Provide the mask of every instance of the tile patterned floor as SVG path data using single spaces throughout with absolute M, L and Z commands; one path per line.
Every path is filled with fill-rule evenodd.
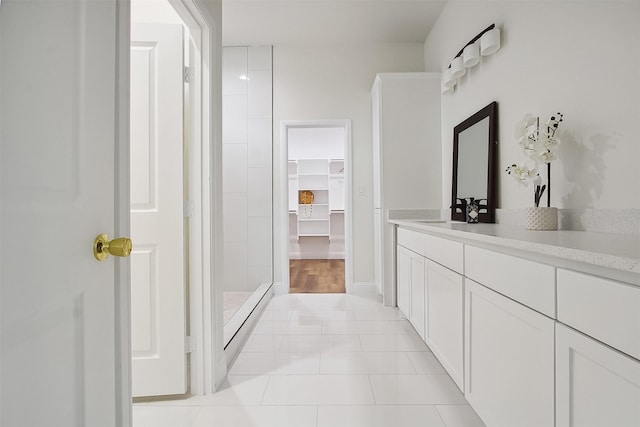
M 172 401 L 154 400 L 134 405 L 134 427 L 410 427 L 480 427 L 484 425 L 433 355 L 408 323 L 399 317 L 397 310 L 382 306 L 376 299 L 342 294 L 290 294 L 273 298 L 230 370 L 225 384 L 216 394 Z

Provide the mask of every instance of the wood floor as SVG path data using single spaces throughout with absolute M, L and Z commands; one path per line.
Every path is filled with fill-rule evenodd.
M 290 269 L 290 293 L 345 293 L 345 268 L 343 259 L 310 259 L 296 260 L 292 259 L 289 261 Z

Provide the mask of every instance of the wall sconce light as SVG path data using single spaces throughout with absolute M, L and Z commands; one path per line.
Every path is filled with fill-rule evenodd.
M 493 28 L 483 34 L 480 40 L 480 51 L 481 55 L 486 56 L 494 53 L 500 49 L 500 28 Z
M 441 88 L 441 92 L 443 95 L 447 95 L 452 94 L 455 90 L 455 86 L 447 87 L 443 85 Z
M 480 57 L 478 43 L 473 43 L 466 46 L 463 50 L 463 65 L 468 68 L 472 67 L 479 63 Z
M 453 78 L 452 71 L 449 67 L 443 72 L 442 77 L 442 83 L 444 87 L 451 88 L 457 83 L 457 79 Z
M 493 54 L 501 48 L 500 39 L 500 29 L 495 27 L 495 23 L 491 25 L 478 34 L 463 47 L 457 54 L 442 75 L 442 94 L 448 94 L 453 93 L 455 85 L 458 83 L 458 79 L 462 77 L 466 72 L 466 68 L 470 68 L 478 64 L 480 60 L 480 55 L 485 56 Z
M 464 75 L 466 71 L 466 69 L 463 64 L 463 57 L 461 56 L 457 56 L 459 57 L 454 58 L 450 65 L 451 75 L 452 78 L 457 80 L 458 79 Z

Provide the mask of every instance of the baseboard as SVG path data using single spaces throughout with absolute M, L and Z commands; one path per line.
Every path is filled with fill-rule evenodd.
M 354 295 L 370 297 L 382 297 L 375 283 L 365 282 L 354 282 L 350 287 L 348 293 Z
M 281 295 L 286 294 L 288 293 L 288 289 L 280 282 L 274 282 L 273 287 L 273 291 L 274 295 Z

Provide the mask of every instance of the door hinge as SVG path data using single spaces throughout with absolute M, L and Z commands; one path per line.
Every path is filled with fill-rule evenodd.
M 189 336 L 185 336 L 185 353 L 193 353 L 197 351 L 197 347 L 195 338 Z
M 183 205 L 183 209 L 184 217 L 187 218 L 194 216 L 195 212 L 194 202 L 191 200 L 185 200 Z
M 185 66 L 184 69 L 184 81 L 185 83 L 189 83 L 189 67 Z

